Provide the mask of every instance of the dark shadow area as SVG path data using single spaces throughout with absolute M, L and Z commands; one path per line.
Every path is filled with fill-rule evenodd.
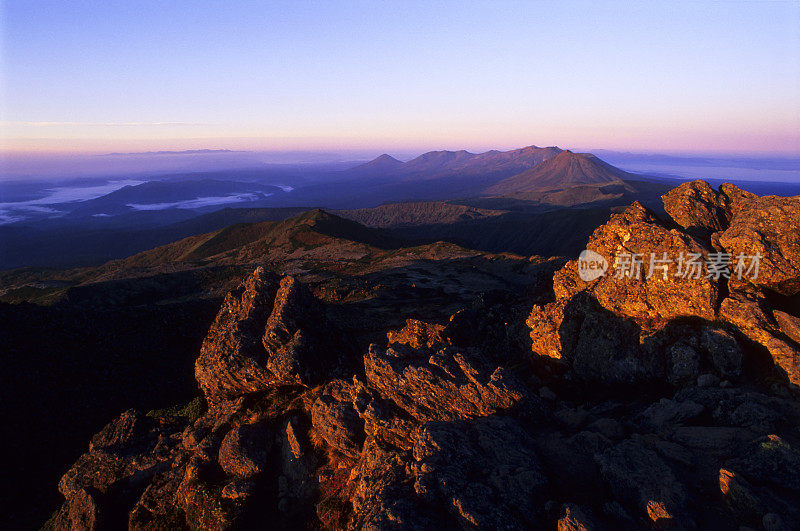
M 584 247 L 586 241 L 596 227 L 606 222 L 612 213 L 607 209 L 565 209 L 544 213 L 525 213 L 513 212 L 497 216 L 459 222 L 450 224 L 404 227 L 392 229 L 395 234 L 420 241 L 447 241 L 469 248 L 489 252 L 510 252 L 523 255 L 560 256 L 577 256 Z
M 2 488 L 6 504 L 5 527 L 19 529 L 38 528 L 61 501 L 57 486 L 59 478 L 86 448 L 90 437 L 106 423 L 128 408 L 146 410 L 187 402 L 198 393 L 193 376 L 193 364 L 203 338 L 218 308 L 219 301 L 210 300 L 168 305 L 103 306 L 96 304 L 65 303 L 56 307 L 43 307 L 27 304 L 12 305 L 0 304 L 0 337 L 3 348 L 0 372 L 4 375 L 2 413 L 6 430 L 3 466 L 7 479 Z
M 629 401 L 632 396 L 647 400 L 654 400 L 661 396 L 671 396 L 674 386 L 694 381 L 701 374 L 717 374 L 723 379 L 731 379 L 735 382 L 769 387 L 774 382 L 789 383 L 785 375 L 775 364 L 766 348 L 750 340 L 736 327 L 728 323 L 709 321 L 693 317 L 676 318 L 658 327 L 656 331 L 639 340 L 643 329 L 632 319 L 622 317 L 606 309 L 592 296 L 581 292 L 567 303 L 559 330 L 563 361 L 577 377 L 577 382 L 561 381 L 567 388 L 563 390 L 574 397 L 577 403 L 602 399 Z M 711 352 L 701 339 L 704 329 L 723 329 L 733 335 L 742 347 L 741 377 L 720 374 L 713 361 Z M 686 347 L 696 354 L 695 366 L 684 376 L 676 372 L 675 361 L 668 354 L 674 346 Z M 581 382 L 591 382 L 589 387 Z

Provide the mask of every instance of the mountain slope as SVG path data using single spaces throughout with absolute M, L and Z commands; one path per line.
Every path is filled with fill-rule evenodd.
M 453 151 L 432 151 L 421 155 L 414 159 L 405 163 L 398 170 L 399 173 L 406 174 L 417 174 L 421 173 L 434 174 L 444 171 L 454 170 L 469 165 L 478 155 L 465 150 Z
M 351 169 L 347 172 L 355 175 L 360 174 L 368 175 L 371 174 L 376 174 L 392 173 L 398 170 L 404 163 L 387 154 L 383 154 L 378 157 L 368 162 Z
M 527 171 L 500 181 L 486 190 L 487 195 L 517 195 L 527 193 L 561 189 L 581 185 L 597 185 L 620 184 L 625 180 L 636 179 L 636 176 L 610 165 L 593 155 L 585 153 L 574 153 L 567 150 Z
M 260 259 L 280 255 L 288 255 L 300 250 L 306 250 L 325 245 L 348 247 L 359 245 L 383 249 L 400 247 L 404 242 L 391 234 L 378 229 L 369 228 L 350 220 L 316 209 L 279 222 L 267 221 L 256 223 L 239 223 L 210 233 L 192 236 L 101 266 L 106 271 L 126 271 L 134 268 L 160 266 L 173 262 L 186 262 L 205 261 L 213 263 Z
M 338 215 L 370 227 L 393 228 L 407 226 L 414 226 L 434 224 L 450 224 L 473 219 L 479 219 L 501 215 L 502 211 L 482 209 L 469 206 L 453 204 L 451 203 L 430 201 L 432 202 L 410 202 L 382 205 L 371 208 L 336 211 Z
M 597 226 L 607 221 L 612 211 L 611 207 L 591 208 L 559 209 L 544 213 L 530 212 L 506 212 L 496 211 L 495 215 L 446 223 L 435 223 L 399 226 L 392 231 L 399 236 L 422 241 L 447 241 L 471 249 L 475 249 L 487 252 L 507 252 L 527 256 L 535 255 L 546 256 L 569 256 L 578 254 L 583 248 L 586 240 Z
M 306 207 L 289 208 L 226 208 L 167 225 L 171 212 L 191 216 L 192 211 L 179 209 L 168 212 L 162 211 L 143 211 L 117 216 L 126 219 L 119 224 L 109 223 L 107 227 L 100 224 L 91 225 L 88 220 L 113 218 L 81 218 L 73 224 L 62 227 L 0 226 L 0 239 L 4 252 L 0 254 L 0 270 L 26 266 L 42 266 L 58 268 L 67 268 L 98 265 L 111 260 L 125 257 L 191 236 L 210 233 L 238 223 L 253 223 L 265 221 L 279 221 L 307 211 Z M 147 222 L 163 222 L 160 226 L 150 227 Z
M 496 151 L 491 151 L 478 155 L 471 165 L 475 170 L 491 168 L 495 171 L 506 171 L 521 172 L 534 167 L 558 155 L 562 150 L 557 147 L 546 147 L 529 146 L 522 148 L 504 152 Z

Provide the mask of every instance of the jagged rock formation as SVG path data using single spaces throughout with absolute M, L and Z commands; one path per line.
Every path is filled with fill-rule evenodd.
M 681 185 L 664 196 L 665 209 L 679 228 L 671 228 L 637 202 L 594 232 L 586 247 L 604 257 L 611 266 L 606 275 L 587 281 L 582 280 L 575 260 L 554 275 L 555 302 L 535 307 L 529 319 L 534 352 L 567 361 L 578 375 L 590 380 L 631 383 L 652 380 L 680 381 L 695 378 L 701 370 L 709 370 L 724 378 L 736 377 L 741 365 L 739 348 L 731 333 L 765 346 L 777 366 L 796 384 L 800 383 L 800 345 L 790 337 L 794 332 L 796 318 L 774 306 L 775 297 L 784 297 L 782 304 L 797 304 L 787 297 L 800 293 L 800 271 L 794 263 L 800 252 L 800 198 L 757 197 L 726 184 L 717 191 L 701 180 Z M 728 276 L 709 273 L 705 263 L 723 257 Z M 757 270 L 748 270 L 755 255 L 760 257 Z M 633 265 L 635 255 L 642 263 Z M 743 269 L 737 270 L 741 256 Z
M 727 282 L 725 278 L 685 278 L 659 273 L 646 278 L 608 274 L 584 283 L 573 260 L 554 275 L 552 301 L 533 307 L 526 330 L 516 308 L 480 299 L 442 324 L 413 319 L 363 350 L 355 349 L 336 310 L 320 303 L 295 277 L 277 277 L 260 268 L 227 296 L 198 356 L 195 374 L 207 408 L 151 417 L 128 411 L 103 429 L 58 485 L 66 501 L 50 524 L 59 529 L 129 529 L 390 528 L 541 528 L 560 529 L 735 528 L 792 529 L 800 525 L 800 400 L 792 367 L 800 329 L 792 285 L 798 280 L 784 264 L 798 250 L 784 230 L 796 223 L 796 199 L 754 198 L 728 186 L 717 192 L 702 183 L 688 183 L 664 198 L 673 221 L 664 222 L 637 203 L 596 230 L 586 247 L 608 258 L 618 252 L 699 255 L 763 245 L 765 281 Z M 773 209 L 782 215 L 760 217 L 753 209 Z
M 730 222 L 733 204 L 738 202 L 744 196 L 753 196 L 736 188 L 728 190 L 726 184 L 720 191 L 714 190 L 706 181 L 694 181 L 685 183 L 675 188 L 663 196 L 665 210 L 674 221 L 689 233 L 698 235 L 707 239 L 711 234 L 724 229 Z M 738 193 L 727 194 L 730 192 L 742 192 Z
M 55 521 L 57 528 L 119 526 L 123 517 L 111 500 L 123 499 L 131 529 L 179 524 L 190 528 L 241 525 L 263 518 L 281 518 L 288 526 L 317 519 L 329 525 L 358 527 L 445 521 L 490 525 L 535 523 L 534 495 L 542 497 L 546 483 L 528 434 L 515 417 L 531 422 L 545 417 L 539 397 L 529 395 L 524 383 L 475 346 L 458 347 L 452 336 L 464 336 L 462 316 L 455 316 L 447 326 L 409 320 L 403 329 L 389 333 L 386 346 L 371 345 L 362 371 L 348 379 L 334 379 L 337 356 L 328 354 L 337 341 L 318 301 L 291 276 L 279 280 L 259 268 L 237 289 L 229 294 L 208 334 L 196 366 L 196 375 L 210 408 L 191 424 L 181 418 L 150 419 L 129 411 L 105 428 L 60 483 L 67 501 Z M 436 516 L 430 511 L 443 504 L 448 510 Z M 495 477 L 497 468 L 510 471 L 508 477 Z
M 717 192 L 703 181 L 695 181 L 681 185 L 664 196 L 665 209 L 676 222 L 688 231 L 712 239 L 711 245 L 714 249 L 730 253 L 733 258 L 741 254 L 753 255 L 757 253 L 762 257 L 758 277 L 748 281 L 755 287 L 771 290 L 784 295 L 796 295 L 800 290 L 800 203 L 797 197 L 759 197 L 729 184 L 723 184 Z M 748 284 L 735 276 L 731 280 L 736 289 L 745 290 Z
M 239 288 L 226 296 L 224 303 L 204 342 L 195 366 L 196 379 L 211 403 L 261 390 L 269 386 L 290 385 L 310 385 L 322 382 L 339 363 L 337 348 L 343 348 L 326 322 L 323 308 L 306 287 L 290 276 L 280 279 L 259 267 Z

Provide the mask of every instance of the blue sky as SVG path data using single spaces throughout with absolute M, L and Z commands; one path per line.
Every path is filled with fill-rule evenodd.
M 2 118 L 5 149 L 86 151 L 211 148 L 254 149 L 344 149 L 511 148 L 531 144 L 660 151 L 800 152 L 800 2 L 340 2 L 68 1 L 5 0 L 2 15 Z

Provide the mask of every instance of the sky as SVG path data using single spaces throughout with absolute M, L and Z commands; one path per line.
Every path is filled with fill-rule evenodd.
M 0 13 L 0 124 L 3 152 L 90 152 L 198 149 L 422 151 L 428 149 L 509 149 L 532 144 L 649 151 L 799 154 L 800 150 L 800 1 L 754 2 L 448 2 L 224 1 L 4 0 Z

